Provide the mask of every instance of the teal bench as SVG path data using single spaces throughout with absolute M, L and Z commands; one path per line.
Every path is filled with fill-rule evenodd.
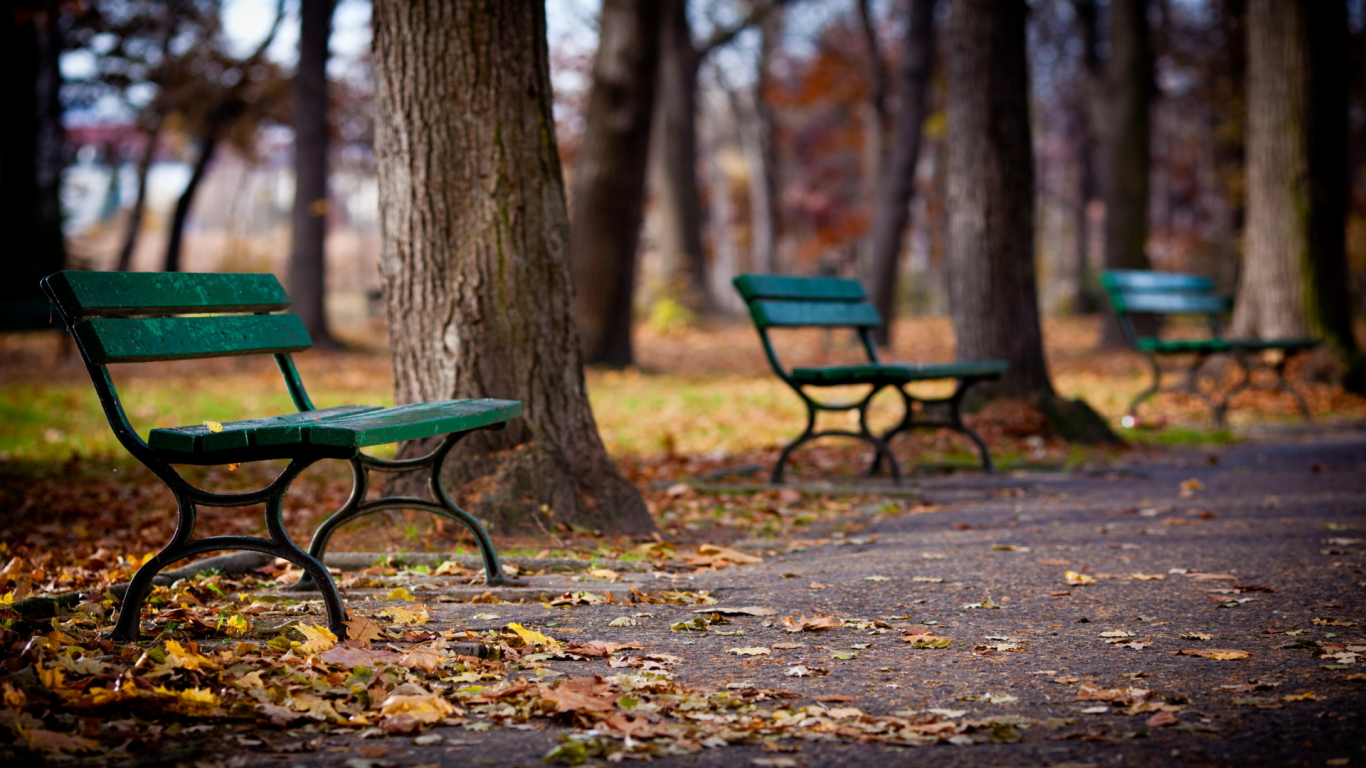
M 991 456 L 982 438 L 961 421 L 961 403 L 969 387 L 980 381 L 998 378 L 1010 369 L 1007 362 L 994 360 L 935 364 L 881 363 L 869 332 L 882 321 L 859 281 L 850 279 L 745 274 L 732 281 L 746 303 L 773 371 L 797 393 L 807 407 L 807 426 L 800 436 L 784 447 L 770 476 L 774 485 L 783 482 L 784 468 L 792 452 L 800 445 L 820 437 L 841 436 L 862 440 L 873 446 L 876 452 L 868 474 L 877 474 L 884 460 L 889 463 L 894 482 L 901 484 L 901 472 L 887 443 L 897 434 L 919 428 L 948 428 L 969 437 L 979 452 L 984 470 L 994 470 Z M 868 356 L 868 363 L 818 367 L 783 368 L 770 338 L 770 329 L 800 327 L 848 328 L 856 331 Z M 900 423 L 878 436 L 867 423 L 868 408 L 874 396 L 889 386 L 900 392 L 904 409 Z M 806 390 L 847 385 L 868 385 L 870 390 L 860 401 L 846 405 L 814 399 Z M 815 431 L 816 418 L 821 411 L 843 412 L 858 411 L 859 431 L 837 430 Z M 911 382 L 956 379 L 955 393 L 945 398 L 927 399 L 913 395 L 905 389 Z M 941 421 L 917 416 L 917 407 L 943 407 L 947 413 Z
M 522 413 L 521 402 L 490 399 L 454 400 L 390 407 L 348 405 L 318 410 L 311 402 L 290 355 L 309 348 L 312 343 L 298 315 L 281 313 L 291 302 L 274 275 L 262 274 L 123 273 L 60 271 L 40 281 L 81 353 L 112 431 L 123 446 L 169 486 L 178 504 L 178 524 L 171 541 L 136 572 L 126 593 L 111 638 L 124 642 L 138 638 L 142 605 L 158 572 L 177 561 L 216 550 L 250 550 L 275 555 L 299 565 L 305 573 L 297 588 L 318 588 L 327 611 L 329 627 L 339 638 L 346 638 L 346 613 L 334 581 L 322 563 L 327 543 L 336 527 L 367 513 L 396 508 L 421 509 L 458 521 L 471 531 L 481 551 L 488 584 L 504 584 L 505 577 L 490 538 L 480 522 L 455 505 L 439 479 L 443 460 L 457 441 L 474 430 L 500 429 Z M 298 412 L 249 420 L 152 429 L 144 441 L 129 423 L 108 368 L 116 364 L 251 355 L 272 354 Z M 322 459 L 343 459 L 351 463 L 354 484 L 347 502 L 319 526 L 306 553 L 293 542 L 281 523 L 283 496 L 293 480 L 306 468 Z M 289 460 L 289 464 L 267 488 L 247 493 L 213 493 L 191 486 L 174 466 L 224 465 L 263 460 Z M 228 536 L 194 538 L 197 507 L 245 507 L 264 503 L 268 537 Z M 370 472 L 397 472 L 425 470 L 432 499 L 397 497 L 366 500 Z M 445 436 L 427 456 L 386 462 L 363 454 L 360 449 L 383 444 Z
M 1128 428 L 1138 424 L 1137 411 L 1140 404 L 1159 393 L 1179 392 L 1197 396 L 1209 406 L 1216 424 L 1223 427 L 1231 398 L 1253 385 L 1252 372 L 1259 367 L 1269 369 L 1276 378 L 1270 389 L 1291 395 L 1305 419 L 1310 420 L 1310 411 L 1302 395 L 1291 386 L 1284 373 L 1291 358 L 1320 344 L 1317 338 L 1264 339 L 1227 339 L 1222 332 L 1222 319 L 1232 308 L 1233 298 L 1216 294 L 1212 279 L 1196 275 L 1138 270 L 1113 270 L 1102 273 L 1101 279 L 1127 344 L 1146 359 L 1153 377 L 1149 386 L 1132 399 L 1122 424 Z M 1200 388 L 1201 371 L 1208 359 L 1215 355 L 1226 355 L 1238 365 L 1239 379 L 1222 397 Z M 1209 335 L 1192 339 L 1163 339 L 1160 334 L 1160 320 L 1172 316 L 1192 316 L 1203 319 Z M 1181 383 L 1163 387 L 1163 374 L 1182 374 Z M 1268 351 L 1281 353 L 1268 365 L 1263 358 Z

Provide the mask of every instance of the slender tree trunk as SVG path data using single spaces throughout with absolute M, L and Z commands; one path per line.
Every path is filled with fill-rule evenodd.
M 1013 397 L 1053 397 L 1045 362 L 1037 302 L 1034 244 L 1034 174 L 1029 120 L 1026 45 L 1026 6 L 1023 0 L 953 0 L 947 23 L 948 217 L 948 256 L 951 310 L 959 360 L 1002 359 L 1011 362 L 1011 370 L 993 388 L 994 394 Z
M 862 202 L 869 209 L 876 209 L 882 184 L 887 153 L 889 117 L 887 77 L 872 11 L 869 0 L 857 0 L 856 4 L 867 60 L 866 66 L 869 83 L 869 93 L 864 112 L 864 130 L 865 140 L 862 179 Z M 870 233 L 859 242 L 859 255 L 862 268 L 870 271 L 872 242 Z
M 731 107 L 737 99 L 716 100 L 701 113 L 703 134 L 706 180 L 709 193 L 707 200 L 709 237 L 713 259 L 708 269 L 709 291 L 716 311 L 728 315 L 739 315 L 745 313 L 745 305 L 733 288 L 733 280 L 739 271 L 738 248 L 734 238 L 735 222 L 731 179 L 721 161 L 727 145 L 735 142 L 736 113 Z
M 300 315 L 316 346 L 337 347 L 329 328 L 326 315 L 326 238 L 329 207 L 328 184 L 328 87 L 326 70 L 334 0 L 301 0 L 299 59 L 293 83 L 295 143 L 294 165 L 296 184 L 293 212 L 293 248 L 289 268 L 289 290 L 295 312 Z
M 537 531 L 549 519 L 633 534 L 655 530 L 640 494 L 611 464 L 598 434 L 585 390 L 569 260 L 569 226 L 555 136 L 544 8 L 536 3 L 414 2 L 409 0 L 376 0 L 373 11 L 377 164 L 383 244 L 381 268 L 388 308 L 397 402 L 404 403 L 452 398 L 494 397 L 521 400 L 526 413 L 501 432 L 479 432 L 456 445 L 445 464 L 460 501 L 497 531 Z
M 1149 108 L 1154 87 L 1154 69 L 1147 16 L 1148 0 L 1110 0 L 1110 54 L 1105 66 L 1104 121 L 1101 137 L 1105 214 L 1105 265 L 1107 269 L 1149 269 L 1151 264 L 1147 254 L 1150 150 L 1151 133 Z M 1112 310 L 1107 313 L 1101 345 L 1115 349 L 1125 344 Z
M 903 241 L 910 221 L 910 208 L 915 192 L 915 174 L 919 153 L 933 58 L 935 0 L 910 0 L 909 24 L 897 82 L 899 108 L 892 151 L 880 186 L 874 220 L 869 283 L 874 302 L 883 318 L 883 325 L 873 332 L 879 346 L 890 347 L 890 330 L 896 314 L 895 296 Z
M 775 119 L 767 97 L 772 77 L 771 70 L 782 34 L 783 10 L 775 7 L 759 24 L 760 42 L 756 83 L 751 94 L 752 103 L 741 129 L 742 144 L 750 174 L 749 199 L 751 218 L 751 270 L 757 273 L 782 272 L 777 256 L 779 234 L 777 145 Z
M 220 138 L 217 129 L 211 125 L 209 132 L 201 140 L 198 155 L 190 177 L 178 200 L 172 216 L 163 266 L 163 272 L 179 272 L 182 268 L 182 246 L 184 229 L 197 192 L 210 164 L 214 158 Z
M 1075 238 L 1075 290 L 1072 309 L 1079 314 L 1090 314 L 1096 312 L 1097 306 L 1091 273 L 1091 244 L 1094 236 L 1091 221 L 1091 203 L 1101 193 L 1097 168 L 1096 103 L 1099 98 L 1101 72 L 1098 48 L 1099 42 L 1098 12 L 1095 0 L 1072 0 L 1082 47 L 1081 66 L 1077 83 L 1080 92 L 1071 98 L 1072 117 L 1075 133 L 1077 172 L 1076 206 L 1073 211 Z
M 145 214 L 147 182 L 151 166 L 154 160 L 161 130 L 164 119 L 158 115 L 146 135 L 146 142 L 138 161 L 135 197 L 129 212 L 124 239 L 118 257 L 116 270 L 122 272 L 129 271 L 132 267 L 132 261 L 140 235 Z
M 1348 126 L 1349 28 L 1346 4 L 1343 0 L 1321 0 L 1303 3 L 1306 13 L 1306 42 L 1308 73 L 1306 118 L 1307 126 L 1309 221 L 1308 293 L 1306 299 L 1311 328 L 1326 341 L 1330 349 L 1350 370 L 1343 383 L 1354 392 L 1366 391 L 1366 364 L 1353 331 L 1346 250 L 1346 205 L 1349 195 L 1348 170 Z
M 59 193 L 64 161 L 64 139 L 58 98 L 61 80 L 58 59 L 62 46 L 59 5 L 55 0 L 24 0 L 0 16 L 0 55 L 7 65 L 0 83 L 0 105 L 6 118 L 0 122 L 0 226 L 5 234 L 5 278 L 0 283 L 0 313 L 14 316 L 4 321 L 8 325 L 46 327 L 47 300 L 37 285 L 42 277 L 63 268 L 66 258 Z
M 586 362 L 622 369 L 634 363 L 631 335 L 637 262 L 658 64 L 661 6 L 650 0 L 605 0 L 601 9 L 599 46 L 593 62 L 593 84 L 589 94 L 584 135 L 576 175 L 570 249 L 574 274 L 576 314 Z
M 684 301 L 696 310 L 710 311 L 710 305 L 702 238 L 702 212 L 697 175 L 697 132 L 696 128 L 698 72 L 702 58 L 693 42 L 686 12 L 687 0 L 658 0 L 664 9 L 660 44 L 659 81 L 655 149 L 657 153 L 659 216 L 659 246 L 663 256 L 666 278 L 682 291 Z
M 1308 137 L 1304 112 L 1306 71 L 1305 16 L 1302 3 L 1285 0 L 1251 0 L 1248 18 L 1248 202 L 1245 257 L 1231 331 L 1235 335 L 1261 338 L 1302 337 L 1310 332 L 1305 301 L 1309 287 L 1310 207 Z

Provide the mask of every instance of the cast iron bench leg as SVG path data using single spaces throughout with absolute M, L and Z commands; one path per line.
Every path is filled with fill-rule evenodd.
M 817 438 L 831 436 L 851 437 L 869 443 L 875 449 L 878 463 L 885 457 L 891 466 L 894 484 L 898 486 L 902 485 L 902 477 L 894 455 L 885 441 L 874 434 L 870 429 L 867 422 L 867 410 L 873 398 L 881 389 L 882 385 L 874 385 L 866 397 L 854 406 L 830 406 L 819 404 L 806 395 L 800 388 L 793 386 L 797 393 L 803 400 L 808 410 L 806 427 L 801 435 L 784 447 L 776 463 L 771 476 L 771 484 L 778 485 L 784 483 L 784 468 L 792 452 L 801 445 Z M 846 411 L 855 409 L 859 411 L 859 432 L 840 430 L 814 431 L 818 410 Z
M 1282 351 L 1280 358 L 1276 364 L 1269 366 L 1262 362 L 1262 367 L 1269 368 L 1275 375 L 1276 383 L 1271 387 L 1272 391 L 1288 393 L 1294 400 L 1301 414 L 1306 421 L 1313 421 L 1309 407 L 1301 394 L 1288 381 L 1285 371 L 1290 359 L 1299 353 L 1292 354 Z M 1249 362 L 1249 358 L 1256 358 L 1257 352 L 1238 351 L 1231 355 L 1243 373 L 1243 379 L 1225 395 L 1220 404 L 1221 411 L 1228 408 L 1232 397 L 1246 389 L 1251 388 L 1253 363 Z
M 420 509 L 460 523 L 474 536 L 483 560 L 487 585 L 502 586 L 511 583 L 504 573 L 494 546 L 486 530 L 478 520 L 455 504 L 445 489 L 440 473 L 446 456 L 456 443 L 469 431 L 449 434 L 432 453 L 412 459 L 387 461 L 360 454 L 350 460 L 353 476 L 353 488 L 350 496 L 343 506 L 324 521 L 313 534 L 308 553 L 318 561 L 322 561 L 331 536 L 340 525 L 365 515 L 388 509 Z M 369 472 L 373 471 L 391 473 L 421 470 L 428 470 L 427 485 L 435 501 L 411 497 L 389 497 L 368 501 L 364 500 L 369 486 Z M 306 574 L 289 589 L 301 591 L 316 589 L 314 582 Z M 502 425 L 491 429 L 501 429 Z
M 320 591 L 328 616 L 329 629 L 341 640 L 347 636 L 347 615 L 334 581 L 319 561 L 297 547 L 289 536 L 282 523 L 283 497 L 291 482 L 315 460 L 296 459 L 264 490 L 243 494 L 213 494 L 193 488 L 168 466 L 152 467 L 173 491 L 178 505 L 177 527 L 170 542 L 135 573 L 122 600 L 118 620 L 108 637 L 119 642 L 137 641 L 140 631 L 141 608 L 159 572 L 170 565 L 195 555 L 224 550 L 250 550 L 275 555 L 299 565 L 305 573 L 323 585 Z M 246 506 L 265 503 L 265 518 L 270 539 L 241 536 L 218 536 L 193 540 L 198 505 L 225 507 Z
M 887 443 L 897 434 L 915 429 L 942 428 L 950 429 L 966 436 L 974 443 L 981 459 L 984 472 L 994 473 L 995 469 L 993 461 L 985 443 L 981 436 L 963 422 L 961 416 L 961 405 L 968 389 L 982 379 L 976 378 L 959 379 L 954 394 L 947 398 L 935 400 L 923 400 L 915 397 L 905 390 L 903 385 L 897 389 L 903 397 L 904 412 L 901 422 L 883 434 L 880 438 Z M 949 408 L 949 417 L 947 422 L 915 421 L 913 405 L 916 401 L 926 405 L 943 405 Z M 881 472 L 882 457 L 880 453 L 875 459 L 868 472 L 871 477 Z

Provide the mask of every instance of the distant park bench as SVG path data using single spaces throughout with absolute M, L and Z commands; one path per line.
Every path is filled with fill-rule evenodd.
M 795 448 L 819 437 L 841 436 L 864 440 L 877 450 L 869 474 L 877 474 L 884 459 L 889 463 L 894 482 L 901 483 L 900 469 L 887 443 L 897 434 L 919 428 L 947 428 L 964 434 L 976 445 L 985 471 L 994 471 L 991 456 L 982 438 L 961 420 L 961 404 L 966 391 L 978 381 L 998 378 L 1010 368 L 1006 361 L 981 361 L 931 364 L 881 363 L 869 332 L 882 321 L 858 280 L 823 277 L 801 277 L 747 274 L 736 277 L 733 283 L 747 304 L 773 371 L 799 395 L 808 409 L 805 431 L 783 449 L 771 474 L 772 483 L 782 483 L 785 465 Z M 769 335 L 770 329 L 782 327 L 852 328 L 857 333 L 868 356 L 868 363 L 783 369 Z M 877 436 L 866 421 L 871 400 L 887 386 L 900 392 L 905 412 L 897 425 Z M 805 389 L 867 384 L 871 389 L 860 401 L 848 404 L 823 402 L 810 396 Z M 858 412 L 858 431 L 836 430 L 815 431 L 816 418 L 820 411 Z M 954 393 L 947 398 L 927 399 L 910 394 L 905 387 L 913 382 L 951 379 L 957 381 Z M 948 412 L 943 420 L 929 420 L 917 415 L 916 405 L 944 407 Z
M 441 464 L 454 443 L 473 430 L 499 429 L 522 413 L 521 402 L 490 399 L 441 401 L 386 408 L 356 404 L 316 410 L 289 355 L 313 344 L 297 314 L 271 314 L 287 308 L 290 300 L 273 274 L 118 273 L 62 271 L 41 280 L 43 288 L 57 308 L 85 362 L 110 425 L 121 444 L 168 485 L 178 502 L 178 525 L 170 542 L 137 571 L 126 592 L 112 638 L 132 642 L 139 635 L 141 606 L 157 573 L 175 562 L 203 553 L 221 550 L 250 550 L 274 555 L 299 565 L 305 573 L 298 586 L 317 585 L 326 607 L 330 629 L 340 638 L 346 637 L 346 613 L 334 582 L 322 561 L 329 538 L 339 525 L 368 513 L 394 508 L 422 509 L 455 520 L 470 530 L 481 550 L 488 584 L 505 583 L 500 561 L 482 524 L 454 504 L 440 480 Z M 113 364 L 249 355 L 272 354 L 298 412 L 243 421 L 152 429 L 145 441 L 131 427 L 108 369 Z M 306 553 L 293 542 L 282 525 L 282 499 L 291 482 L 306 468 L 321 459 L 350 460 L 355 484 L 347 503 L 319 526 Z M 223 465 L 281 458 L 291 462 L 267 488 L 249 493 L 212 493 L 190 486 L 173 465 Z M 241 536 L 194 537 L 197 507 L 239 507 L 264 503 L 268 538 Z M 365 499 L 371 472 L 426 471 L 433 500 L 397 497 Z M 386 461 L 361 454 L 361 448 L 444 435 L 438 447 L 424 457 Z
M 1319 339 L 1297 338 L 1262 340 L 1224 338 L 1221 319 L 1232 309 L 1232 298 L 1215 294 L 1212 280 L 1196 275 L 1135 270 L 1113 270 L 1102 273 L 1102 281 L 1127 343 L 1147 360 L 1152 373 L 1152 383 L 1131 401 L 1124 420 L 1124 426 L 1136 426 L 1138 405 L 1159 393 L 1180 392 L 1197 396 L 1208 404 L 1217 425 L 1223 426 L 1231 398 L 1252 385 L 1252 370 L 1259 367 L 1270 369 L 1276 377 L 1271 389 L 1291 395 L 1306 420 L 1310 419 L 1310 411 L 1303 397 L 1290 385 L 1285 375 L 1287 363 L 1296 355 L 1319 345 Z M 1224 395 L 1208 393 L 1199 386 L 1202 366 L 1213 355 L 1226 355 L 1237 364 L 1241 377 Z M 1192 316 L 1203 318 L 1209 334 L 1202 338 L 1163 339 L 1156 322 L 1171 316 Z M 1161 386 L 1164 373 L 1183 373 L 1182 383 L 1167 387 Z M 1263 353 L 1279 352 L 1273 363 L 1264 363 Z M 1184 363 L 1164 365 L 1163 359 L 1184 359 Z M 1146 327 L 1140 318 L 1145 315 L 1156 316 Z M 1143 331 L 1147 326 L 1158 330 Z

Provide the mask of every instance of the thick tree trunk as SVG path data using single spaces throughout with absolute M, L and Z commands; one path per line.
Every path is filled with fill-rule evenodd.
M 1311 328 L 1326 341 L 1331 350 L 1350 370 L 1344 382 L 1352 391 L 1366 390 L 1366 365 L 1352 327 L 1346 247 L 1346 204 L 1349 196 L 1348 157 L 1349 24 L 1344 0 L 1305 2 L 1308 64 L 1307 103 L 1306 111 L 1307 125 L 1309 220 L 1309 249 L 1307 306 Z
M 1101 132 L 1102 172 L 1105 206 L 1105 265 L 1107 269 L 1149 269 L 1151 265 L 1147 255 L 1150 147 L 1150 121 L 1149 108 L 1154 87 L 1154 68 L 1147 17 L 1148 0 L 1110 0 L 1110 54 L 1105 66 L 1104 121 Z M 1109 311 L 1102 336 L 1102 347 L 1118 348 L 1124 344 L 1114 313 Z
M 573 303 L 567 214 L 555 135 L 544 10 L 539 3 L 424 2 L 377 0 L 373 9 L 377 162 L 382 240 L 381 268 L 388 308 L 397 402 L 404 403 L 451 398 L 495 397 L 522 400 L 526 413 L 503 431 L 474 434 L 456 447 L 445 463 L 460 501 L 495 530 L 528 532 L 554 521 L 634 534 L 655 529 L 639 492 L 618 473 L 605 452 L 586 396 Z
M 991 388 L 993 394 L 1014 397 L 1053 397 L 1045 362 L 1037 302 L 1034 244 L 1034 174 L 1029 120 L 1026 45 L 1026 7 L 1023 0 L 953 0 L 947 23 L 948 257 L 951 308 L 959 360 L 1002 359 L 1010 361 L 1012 370 Z
M 163 121 L 158 115 L 146 135 L 146 142 L 136 168 L 136 188 L 134 200 L 129 212 L 124 239 L 117 260 L 116 270 L 122 272 L 129 271 L 132 267 L 132 261 L 141 232 L 145 212 L 147 184 L 150 168 L 154 160 Z
M 933 20 L 936 0 L 910 0 L 909 24 L 897 82 L 899 108 L 891 156 L 886 165 L 875 209 L 869 283 L 874 302 L 883 318 L 883 325 L 873 332 L 879 346 L 890 347 L 890 329 L 896 314 L 895 296 L 902 245 L 910 219 L 910 206 L 915 194 L 915 174 L 919 153 L 933 58 L 934 39 Z
M 180 272 L 182 267 L 182 249 L 184 229 L 198 189 L 215 155 L 220 138 L 217 130 L 212 125 L 209 132 L 201 139 L 197 158 L 190 177 L 178 200 L 172 216 L 163 264 L 163 272 Z
M 1304 111 L 1306 70 L 1305 17 L 1302 3 L 1285 0 L 1253 0 L 1248 7 L 1248 202 L 1245 257 L 1231 331 L 1233 335 L 1263 338 L 1300 337 L 1310 332 L 1305 302 L 1309 286 L 1310 210 L 1312 201 L 1308 184 L 1308 136 Z
M 326 70 L 334 0 L 301 0 L 299 59 L 293 83 L 295 143 L 294 163 L 296 186 L 293 208 L 293 247 L 289 268 L 289 290 L 295 312 L 300 315 L 316 346 L 336 347 L 326 318 L 326 267 L 325 248 L 329 202 L 327 185 L 328 173 L 328 87 Z
M 645 170 L 647 166 L 658 64 L 661 6 L 651 0 L 605 0 L 601 12 L 599 46 L 593 62 L 593 84 L 589 94 L 584 135 L 576 175 L 570 245 L 574 276 L 576 313 L 586 362 L 622 369 L 634 363 L 631 335 L 638 249 L 645 194 Z
M 0 282 L 0 310 L 13 311 L 15 322 L 36 321 L 47 312 L 47 301 L 38 286 L 40 278 L 63 268 L 66 258 L 59 193 L 64 160 L 60 104 L 58 100 L 61 78 L 57 62 L 62 46 L 59 4 L 53 0 L 25 0 L 0 16 L 0 54 L 6 63 L 5 74 L 0 80 L 0 106 L 5 117 L 0 123 L 0 228 L 5 234 L 5 279 Z
M 660 44 L 659 74 L 654 145 L 659 180 L 657 191 L 659 210 L 659 245 L 663 258 L 665 276 L 689 306 L 700 311 L 710 310 L 702 236 L 702 212 L 697 175 L 697 85 L 701 55 L 694 44 L 686 13 L 687 0 L 660 0 L 663 16 Z

